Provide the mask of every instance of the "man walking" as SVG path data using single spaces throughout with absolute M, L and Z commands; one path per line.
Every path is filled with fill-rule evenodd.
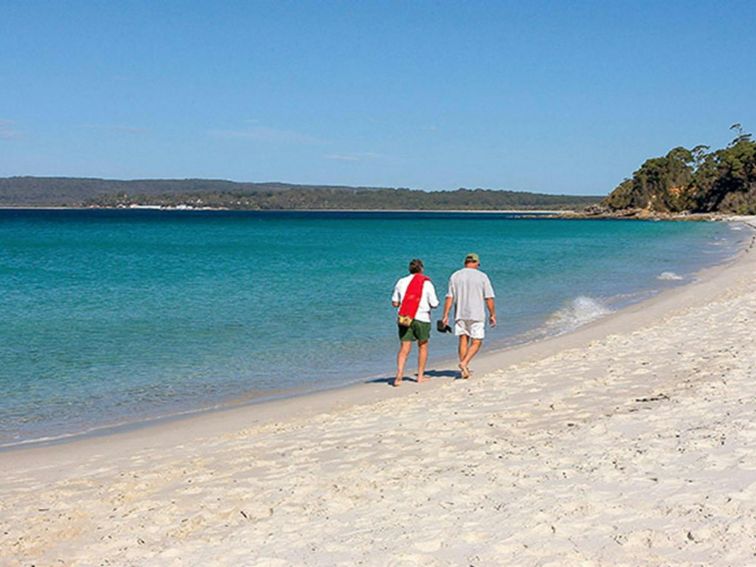
M 430 311 L 439 305 L 433 284 L 423 273 L 424 267 L 421 259 L 413 259 L 409 264 L 410 275 L 397 280 L 392 297 L 392 305 L 398 309 L 398 330 L 400 342 L 400 347 L 397 357 L 397 371 L 394 383 L 395 388 L 400 386 L 403 380 L 405 364 L 411 350 L 412 342 L 418 342 L 418 365 L 417 382 L 421 383 L 425 381 L 424 373 L 428 355 L 428 342 L 430 337 L 431 323 Z
M 444 326 L 448 325 L 449 313 L 453 304 L 455 308 L 455 323 L 454 330 L 459 339 L 459 366 L 462 378 L 469 379 L 471 372 L 468 365 L 480 349 L 485 335 L 485 309 L 488 308 L 490 327 L 496 327 L 495 298 L 493 287 L 487 275 L 479 270 L 480 262 L 478 254 L 469 252 L 464 261 L 464 268 L 453 273 L 449 280 L 448 292 L 446 296 L 442 321 Z

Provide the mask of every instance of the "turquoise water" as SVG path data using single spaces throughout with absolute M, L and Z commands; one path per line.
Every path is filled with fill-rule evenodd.
M 493 343 L 506 344 L 562 332 L 661 289 L 686 281 L 697 268 L 717 262 L 732 252 L 737 233 L 720 223 L 633 222 L 514 219 L 510 215 L 178 212 L 158 211 L 0 211 L 0 445 L 61 436 L 293 389 L 311 389 L 392 374 L 396 344 L 394 314 L 389 302 L 393 285 L 412 257 L 421 257 L 441 296 L 447 279 L 468 251 L 477 251 L 497 291 L 500 326 L 489 333 Z M 454 338 L 434 334 L 430 351 L 437 360 L 454 353 Z

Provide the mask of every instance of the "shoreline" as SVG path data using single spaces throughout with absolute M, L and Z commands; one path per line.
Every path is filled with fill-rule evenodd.
M 410 381 L 398 389 L 372 384 L 211 414 L 126 433 L 0 454 L 3 477 L 0 491 L 0 563 L 11 565 L 47 564 L 188 565 L 463 565 L 524 564 L 532 565 L 749 564 L 756 541 L 756 395 L 753 315 L 756 311 L 756 236 L 750 231 L 741 251 L 728 262 L 702 271 L 695 282 L 665 292 L 570 333 L 520 347 L 488 352 L 476 359 L 474 379 L 466 381 L 438 377 L 419 387 Z M 756 218 L 742 219 L 756 230 Z
M 390 376 L 368 376 L 356 378 L 346 383 L 332 384 L 312 388 L 305 386 L 272 392 L 255 397 L 242 393 L 237 398 L 206 407 L 116 424 L 97 427 L 90 430 L 49 438 L 40 438 L 0 446 L 0 467 L 4 456 L 62 448 L 107 444 L 111 440 L 125 440 L 130 445 L 144 438 L 166 435 L 170 438 L 170 429 L 180 427 L 197 434 L 208 425 L 216 433 L 226 419 L 235 424 L 247 423 L 257 425 L 285 418 L 289 413 L 312 416 L 316 414 L 418 393 L 454 381 L 448 374 L 456 374 L 456 358 L 441 358 L 430 362 L 428 372 L 434 378 L 420 387 L 409 378 L 400 389 L 387 386 Z M 629 323 L 636 324 L 647 319 L 641 316 L 644 310 L 675 303 L 675 297 L 721 276 L 725 272 L 739 262 L 756 239 L 756 217 L 732 217 L 728 222 L 741 224 L 753 233 L 751 240 L 744 239 L 740 249 L 729 257 L 694 273 L 690 282 L 662 290 L 650 297 L 626 306 L 568 332 L 510 345 L 491 345 L 475 358 L 475 369 L 477 374 L 489 372 L 547 354 L 553 350 L 563 350 L 612 332 Z
M 328 397 L 339 391 L 367 388 L 373 389 L 377 383 L 384 384 L 392 378 L 385 372 L 349 378 L 345 381 L 320 385 L 306 384 L 283 389 L 242 391 L 233 397 L 215 402 L 209 405 L 149 416 L 138 417 L 111 424 L 95 425 L 85 430 L 12 442 L 0 443 L 0 454 L 57 446 L 120 435 L 183 423 L 209 415 L 220 414 L 231 411 L 267 412 L 260 409 L 270 404 L 299 400 L 312 396 L 324 397 L 323 404 L 328 406 Z M 673 293 L 698 282 L 703 274 L 722 268 L 731 262 L 743 251 L 734 247 L 735 252 L 689 275 L 690 280 L 664 289 L 652 291 L 650 296 L 627 304 L 609 313 L 569 331 L 551 334 L 546 332 L 540 336 L 527 338 L 528 334 L 538 331 L 541 327 L 534 328 L 519 334 L 491 340 L 476 360 L 478 367 L 493 355 L 505 355 L 509 352 L 572 335 L 623 313 L 636 306 L 640 307 L 664 294 Z M 456 359 L 448 355 L 441 355 L 429 361 L 429 372 L 442 374 L 456 370 Z M 749 217 L 733 218 L 733 223 L 742 223 L 747 230 Z M 360 402 L 371 400 L 358 395 Z M 748 242 L 743 242 L 739 247 L 745 247 Z M 452 369 L 439 371 L 435 368 Z M 414 384 L 411 379 L 404 383 Z
M 320 212 L 335 213 L 341 212 L 348 213 L 464 213 L 487 214 L 552 214 L 557 215 L 565 213 L 580 214 L 575 211 L 567 209 L 442 209 L 353 209 L 313 208 L 267 209 L 235 209 L 215 207 L 170 207 L 145 205 L 130 207 L 106 207 L 102 206 L 92 207 L 78 206 L 74 207 L 60 206 L 0 206 L 0 211 L 7 210 L 35 211 L 39 210 L 46 211 L 60 210 L 65 211 L 85 211 L 89 210 L 98 211 L 154 211 L 177 212 L 258 212 L 291 212 L 316 213 Z
M 350 213 L 425 214 L 469 214 L 486 215 L 505 214 L 541 217 L 541 219 L 558 220 L 592 220 L 637 221 L 653 222 L 657 221 L 694 222 L 727 222 L 731 219 L 750 216 L 724 212 L 694 213 L 690 212 L 670 213 L 634 209 L 595 213 L 569 209 L 372 209 L 306 208 L 268 209 L 236 209 L 220 207 L 165 206 L 158 205 L 112 206 L 11 206 L 0 206 L 0 211 L 144 211 L 180 213 L 190 212 L 259 213 Z

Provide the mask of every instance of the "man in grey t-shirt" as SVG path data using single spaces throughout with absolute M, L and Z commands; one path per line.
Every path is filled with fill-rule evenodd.
M 489 322 L 492 328 L 496 326 L 495 297 L 494 291 L 488 276 L 479 270 L 480 262 L 478 254 L 470 253 L 465 257 L 464 268 L 453 273 L 449 280 L 449 285 L 444 307 L 443 324 L 448 325 L 449 313 L 453 304 L 455 308 L 455 333 L 459 338 L 459 366 L 462 378 L 466 379 L 470 377 L 469 363 L 481 348 L 485 333 L 486 307 L 489 313 Z

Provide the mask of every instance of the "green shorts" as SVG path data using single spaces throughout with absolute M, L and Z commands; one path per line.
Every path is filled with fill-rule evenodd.
M 410 342 L 419 341 L 423 342 L 429 340 L 431 331 L 431 323 L 413 320 L 412 324 L 408 327 L 398 325 L 398 333 L 401 342 Z

